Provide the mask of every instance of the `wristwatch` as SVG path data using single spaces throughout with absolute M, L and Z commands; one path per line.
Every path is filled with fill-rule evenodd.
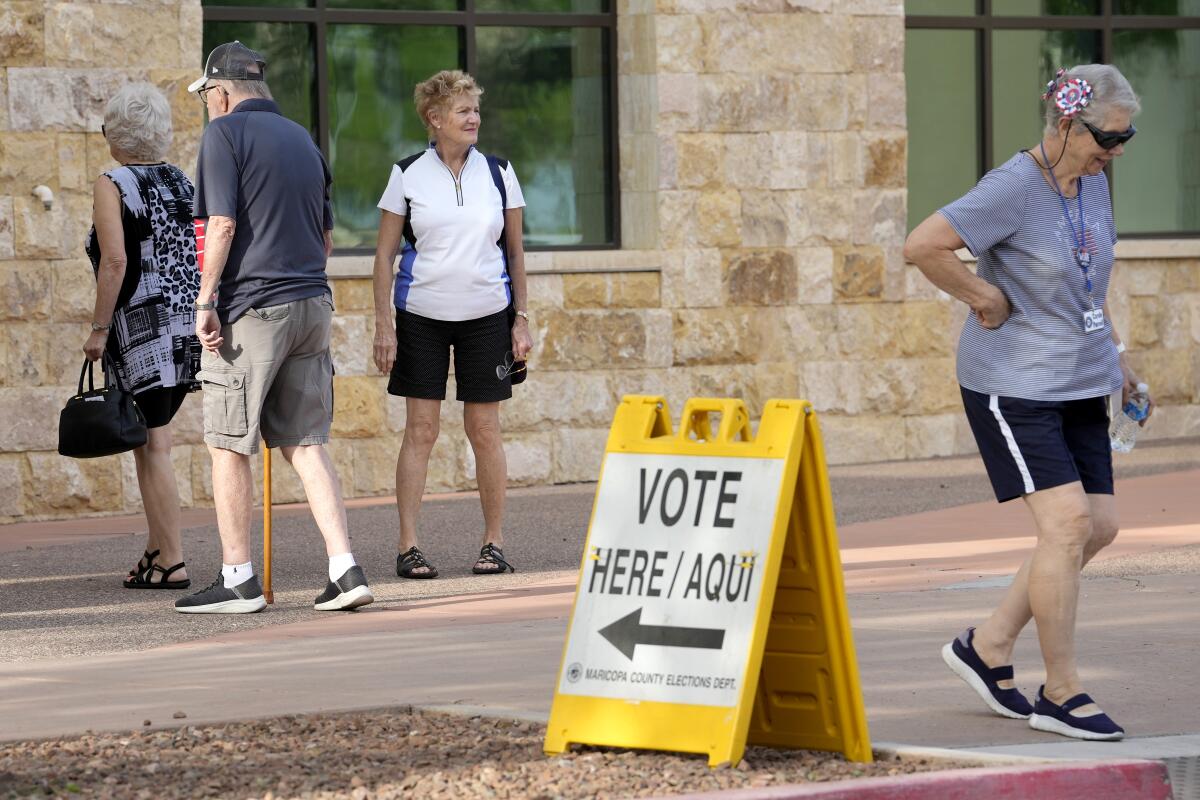
M 91 330 L 94 332 L 106 332 L 110 330 L 112 326 L 111 322 L 107 324 L 102 325 L 97 323 L 93 321 L 91 324 Z
M 518 316 L 524 319 L 528 322 L 529 318 L 528 312 L 523 310 L 516 310 L 515 313 Z
M 210 301 L 206 303 L 196 302 L 193 303 L 195 310 L 200 311 L 215 310 L 215 301 Z

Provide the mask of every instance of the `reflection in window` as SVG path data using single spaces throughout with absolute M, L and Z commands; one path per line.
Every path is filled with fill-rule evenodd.
M 1138 15 L 1160 15 L 1200 16 L 1200 0 L 1113 0 L 1113 14 Z
M 330 24 L 327 29 L 327 48 L 329 68 L 329 157 L 334 176 L 335 245 L 340 248 L 374 248 L 379 219 L 377 204 L 389 177 L 392 164 L 406 156 L 421 151 L 426 145 L 426 132 L 415 111 L 412 92 L 416 83 L 443 69 L 460 67 L 462 60 L 458 29 L 453 27 L 432 27 Z
M 1121 231 L 1133 233 L 1158 233 L 1183 230 L 1200 231 L 1200 163 L 1195 156 L 1200 150 L 1200 30 L 1115 31 L 1113 39 L 1114 63 L 1122 70 L 1141 99 L 1142 112 L 1134 121 L 1139 133 L 1125 148 L 1124 154 L 1114 161 L 1114 209 Z
M 910 15 L 974 15 L 978 12 L 976 0 L 905 0 L 905 12 Z
M 1093 31 L 1022 31 L 1000 30 L 993 33 L 993 148 L 988 169 L 1003 163 L 1020 150 L 1035 146 L 1042 138 L 1045 105 L 1040 96 L 1041 90 L 1060 68 L 1099 61 L 1100 42 L 1098 33 Z
M 538 13 L 553 12 L 600 13 L 609 11 L 609 0 L 476 0 L 476 10 L 483 12 L 505 12 Z
M 906 51 L 906 75 L 909 131 L 908 164 L 908 221 L 910 230 L 939 208 L 964 193 L 976 182 L 978 175 L 978 125 L 976 77 L 977 71 L 976 34 L 971 31 L 909 30 Z
M 590 28 L 517 28 L 481 27 L 477 29 L 478 62 L 477 77 L 486 91 L 482 99 L 481 149 L 512 160 L 526 199 L 525 226 L 527 244 L 549 246 L 602 244 L 612 240 L 612 222 L 608 209 L 606 128 L 608 87 L 607 30 Z
M 1001 0 L 992 4 L 993 13 L 999 16 L 1075 16 L 1095 15 L 1100 13 L 1100 0 Z
M 315 87 L 315 64 L 312 26 L 301 23 L 234 22 L 209 22 L 204 25 L 203 48 L 206 55 L 219 44 L 237 40 L 261 54 L 267 62 L 266 77 L 272 93 L 283 114 L 308 129 L 315 139 L 317 130 L 314 101 Z

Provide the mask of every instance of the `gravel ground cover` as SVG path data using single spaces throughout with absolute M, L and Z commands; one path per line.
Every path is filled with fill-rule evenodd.
M 871 764 L 851 763 L 832 753 L 751 748 L 736 767 L 709 769 L 704 757 L 589 747 L 551 758 L 542 753 L 544 727 L 541 723 L 452 715 L 403 708 L 368 712 L 286 717 L 215 726 L 180 728 L 79 736 L 3 745 L 0 751 L 0 798 L 231 798 L 235 800 L 336 799 L 348 800 L 498 798 L 528 799 L 651 797 L 692 792 L 893 775 L 967 766 L 889 756 Z

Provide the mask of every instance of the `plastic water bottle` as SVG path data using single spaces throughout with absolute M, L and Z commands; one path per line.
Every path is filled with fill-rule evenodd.
M 1116 452 L 1127 453 L 1134 448 L 1141 421 L 1146 419 L 1148 413 L 1149 399 L 1149 391 L 1147 383 L 1139 383 L 1123 407 L 1121 413 L 1117 415 L 1110 432 L 1110 441 L 1112 450 Z

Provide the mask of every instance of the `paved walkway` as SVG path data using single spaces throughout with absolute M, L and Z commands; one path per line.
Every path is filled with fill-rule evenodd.
M 513 559 L 525 570 L 503 579 L 468 576 L 479 509 L 469 498 L 437 498 L 426 507 L 426 530 L 443 532 L 427 548 L 448 578 L 418 583 L 385 577 L 393 555 L 394 508 L 366 503 L 351 511 L 356 549 L 381 600 L 354 615 L 320 616 L 309 605 L 324 579 L 321 550 L 306 514 L 281 510 L 277 518 L 276 605 L 263 614 L 244 617 L 184 617 L 165 610 L 173 594 L 123 591 L 114 581 L 140 551 L 140 540 L 121 532 L 122 522 L 25 525 L 0 530 L 0 741 L 143 725 L 178 726 L 177 711 L 193 724 L 277 714 L 381 707 L 399 704 L 484 706 L 509 713 L 544 715 L 549 708 L 593 486 L 513 492 L 509 516 Z M 985 615 L 1033 541 L 1022 505 L 983 502 L 988 488 L 972 459 L 832 469 L 842 557 L 872 739 L 952 747 L 1063 746 L 1064 740 L 988 715 L 941 663 L 938 650 L 949 636 Z M 1123 531 L 1116 545 L 1088 570 L 1080 618 L 1080 657 L 1088 689 L 1137 737 L 1200 734 L 1200 708 L 1195 689 L 1177 679 L 1194 671 L 1195 630 L 1200 629 L 1200 463 L 1200 449 L 1194 441 L 1143 449 L 1121 465 L 1118 495 Z M 199 511 L 185 537 L 194 576 L 202 581 L 216 551 L 214 531 Z M 1017 647 L 1018 683 L 1032 693 L 1039 677 L 1035 637 L 1030 630 Z

